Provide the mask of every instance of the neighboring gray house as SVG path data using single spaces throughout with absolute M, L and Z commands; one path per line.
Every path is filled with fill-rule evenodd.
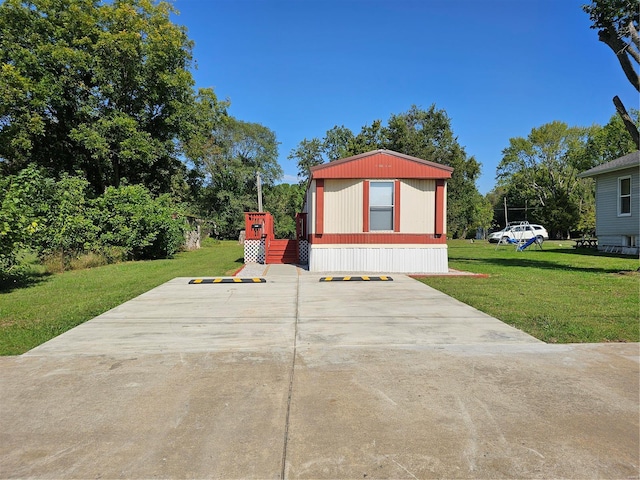
M 640 251 L 640 151 L 636 151 L 612 161 L 593 168 L 578 175 L 578 177 L 594 177 L 596 184 L 596 234 L 598 241 L 598 249 L 604 251 L 634 255 L 638 255 Z

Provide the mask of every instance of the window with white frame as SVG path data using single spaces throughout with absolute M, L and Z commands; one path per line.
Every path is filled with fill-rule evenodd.
M 630 175 L 625 177 L 618 177 L 618 216 L 631 216 L 631 179 Z
M 372 181 L 369 185 L 370 190 L 369 201 L 370 231 L 393 231 L 394 221 L 394 182 L 390 181 L 383 181 L 377 182 Z

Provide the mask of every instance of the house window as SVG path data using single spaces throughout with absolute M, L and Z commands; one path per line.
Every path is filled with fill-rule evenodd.
M 618 177 L 618 216 L 631 216 L 631 176 L 625 177 Z
M 369 210 L 370 226 L 370 231 L 393 231 L 394 227 L 394 182 L 370 182 Z

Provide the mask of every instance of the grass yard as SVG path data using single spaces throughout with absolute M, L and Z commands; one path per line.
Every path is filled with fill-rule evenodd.
M 638 258 L 602 254 L 588 249 L 575 250 L 571 241 L 545 241 L 542 250 L 531 247 L 518 253 L 513 246 L 499 246 L 482 241 L 449 241 L 449 268 L 477 273 L 488 274 L 488 278 L 469 277 L 422 277 L 420 281 L 549 343 L 598 342 L 640 342 L 640 273 L 636 271 L 640 265 Z
M 205 241 L 201 250 L 176 254 L 175 259 L 123 263 L 45 276 L 34 276 L 29 285 L 0 290 L 0 355 L 13 355 L 20 354 L 94 317 L 175 277 L 186 276 L 205 276 L 230 275 L 243 265 L 243 247 L 234 241 L 221 242 Z

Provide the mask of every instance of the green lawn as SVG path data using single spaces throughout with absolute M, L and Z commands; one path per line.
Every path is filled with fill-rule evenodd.
M 96 316 L 173 278 L 183 276 L 205 276 L 230 275 L 243 265 L 243 250 L 241 245 L 232 241 L 216 243 L 210 240 L 200 250 L 176 254 L 175 259 L 123 263 L 83 270 L 71 271 L 54 275 L 35 277 L 25 286 L 0 290 L 0 355 L 11 355 L 20 354 Z
M 640 261 L 636 258 L 603 254 L 587 249 L 575 250 L 571 241 L 545 241 L 542 251 L 533 247 L 518 253 L 513 246 L 499 246 L 481 241 L 449 241 L 449 268 L 477 273 L 488 274 L 488 278 L 442 277 L 430 277 L 419 280 L 514 326 L 546 342 L 555 343 L 590 342 L 640 342 L 640 275 L 637 271 Z

